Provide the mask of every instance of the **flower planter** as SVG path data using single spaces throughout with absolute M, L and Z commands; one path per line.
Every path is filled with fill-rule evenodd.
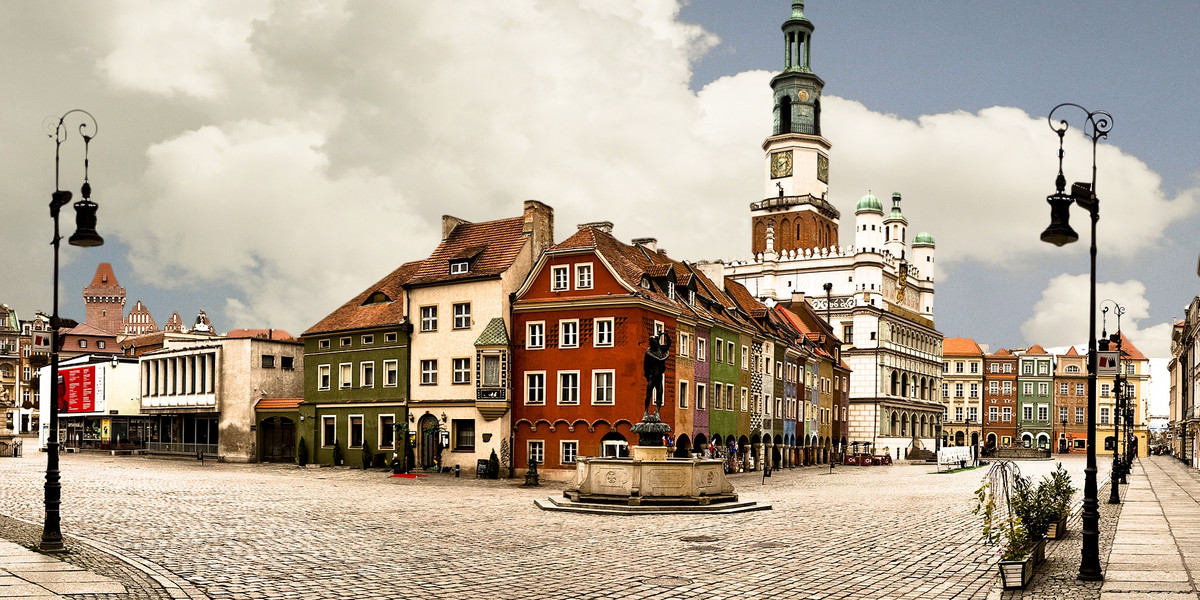
M 1007 561 L 1001 560 L 998 564 L 1000 572 L 1002 587 L 1005 589 L 1024 589 L 1032 578 L 1034 569 L 1034 564 L 1033 557 L 1031 556 L 1023 560 L 1013 561 Z
M 1048 539 L 1061 539 L 1067 535 L 1067 518 L 1063 517 L 1059 522 L 1052 523 L 1047 533 Z
M 1034 565 L 1041 564 L 1045 559 L 1045 551 L 1046 541 L 1041 539 L 1035 546 L 1031 555 Z

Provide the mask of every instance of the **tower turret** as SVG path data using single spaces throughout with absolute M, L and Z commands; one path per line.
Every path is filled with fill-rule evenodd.
M 99 264 L 91 284 L 83 289 L 83 298 L 85 305 L 86 323 L 92 326 L 115 335 L 123 335 L 123 309 L 126 299 L 126 290 L 119 285 L 110 263 L 105 262 Z
M 869 252 L 874 253 L 883 253 L 883 210 L 882 205 L 878 198 L 869 192 L 869 193 L 861 198 L 856 207 L 855 216 L 855 245 L 857 253 Z
M 900 209 L 901 193 L 893 193 L 892 200 L 893 204 L 890 214 L 883 220 L 884 232 L 884 248 L 896 259 L 907 259 L 906 252 L 906 231 L 908 223 Z

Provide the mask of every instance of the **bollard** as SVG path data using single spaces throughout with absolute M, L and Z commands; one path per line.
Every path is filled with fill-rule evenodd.
M 460 477 L 460 472 L 461 468 L 460 465 L 455 465 L 454 469 L 454 473 L 456 478 Z

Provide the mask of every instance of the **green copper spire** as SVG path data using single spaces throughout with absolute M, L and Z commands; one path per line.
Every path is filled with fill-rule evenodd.
M 796 18 L 803 19 L 804 17 L 803 12 L 804 4 L 802 0 L 795 0 L 792 4 L 792 19 L 798 19 Z
M 797 133 L 820 135 L 820 97 L 823 81 L 812 72 L 810 49 L 814 25 L 803 14 L 804 4 L 802 0 L 793 0 L 791 15 L 781 26 L 784 37 L 784 62 L 782 71 L 771 82 L 775 97 L 774 134 Z

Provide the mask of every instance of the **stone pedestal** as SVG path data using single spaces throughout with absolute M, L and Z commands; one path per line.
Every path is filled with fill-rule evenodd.
M 631 458 L 635 461 L 665 461 L 667 458 L 667 448 L 663 446 L 646 446 L 636 445 L 632 447 Z

